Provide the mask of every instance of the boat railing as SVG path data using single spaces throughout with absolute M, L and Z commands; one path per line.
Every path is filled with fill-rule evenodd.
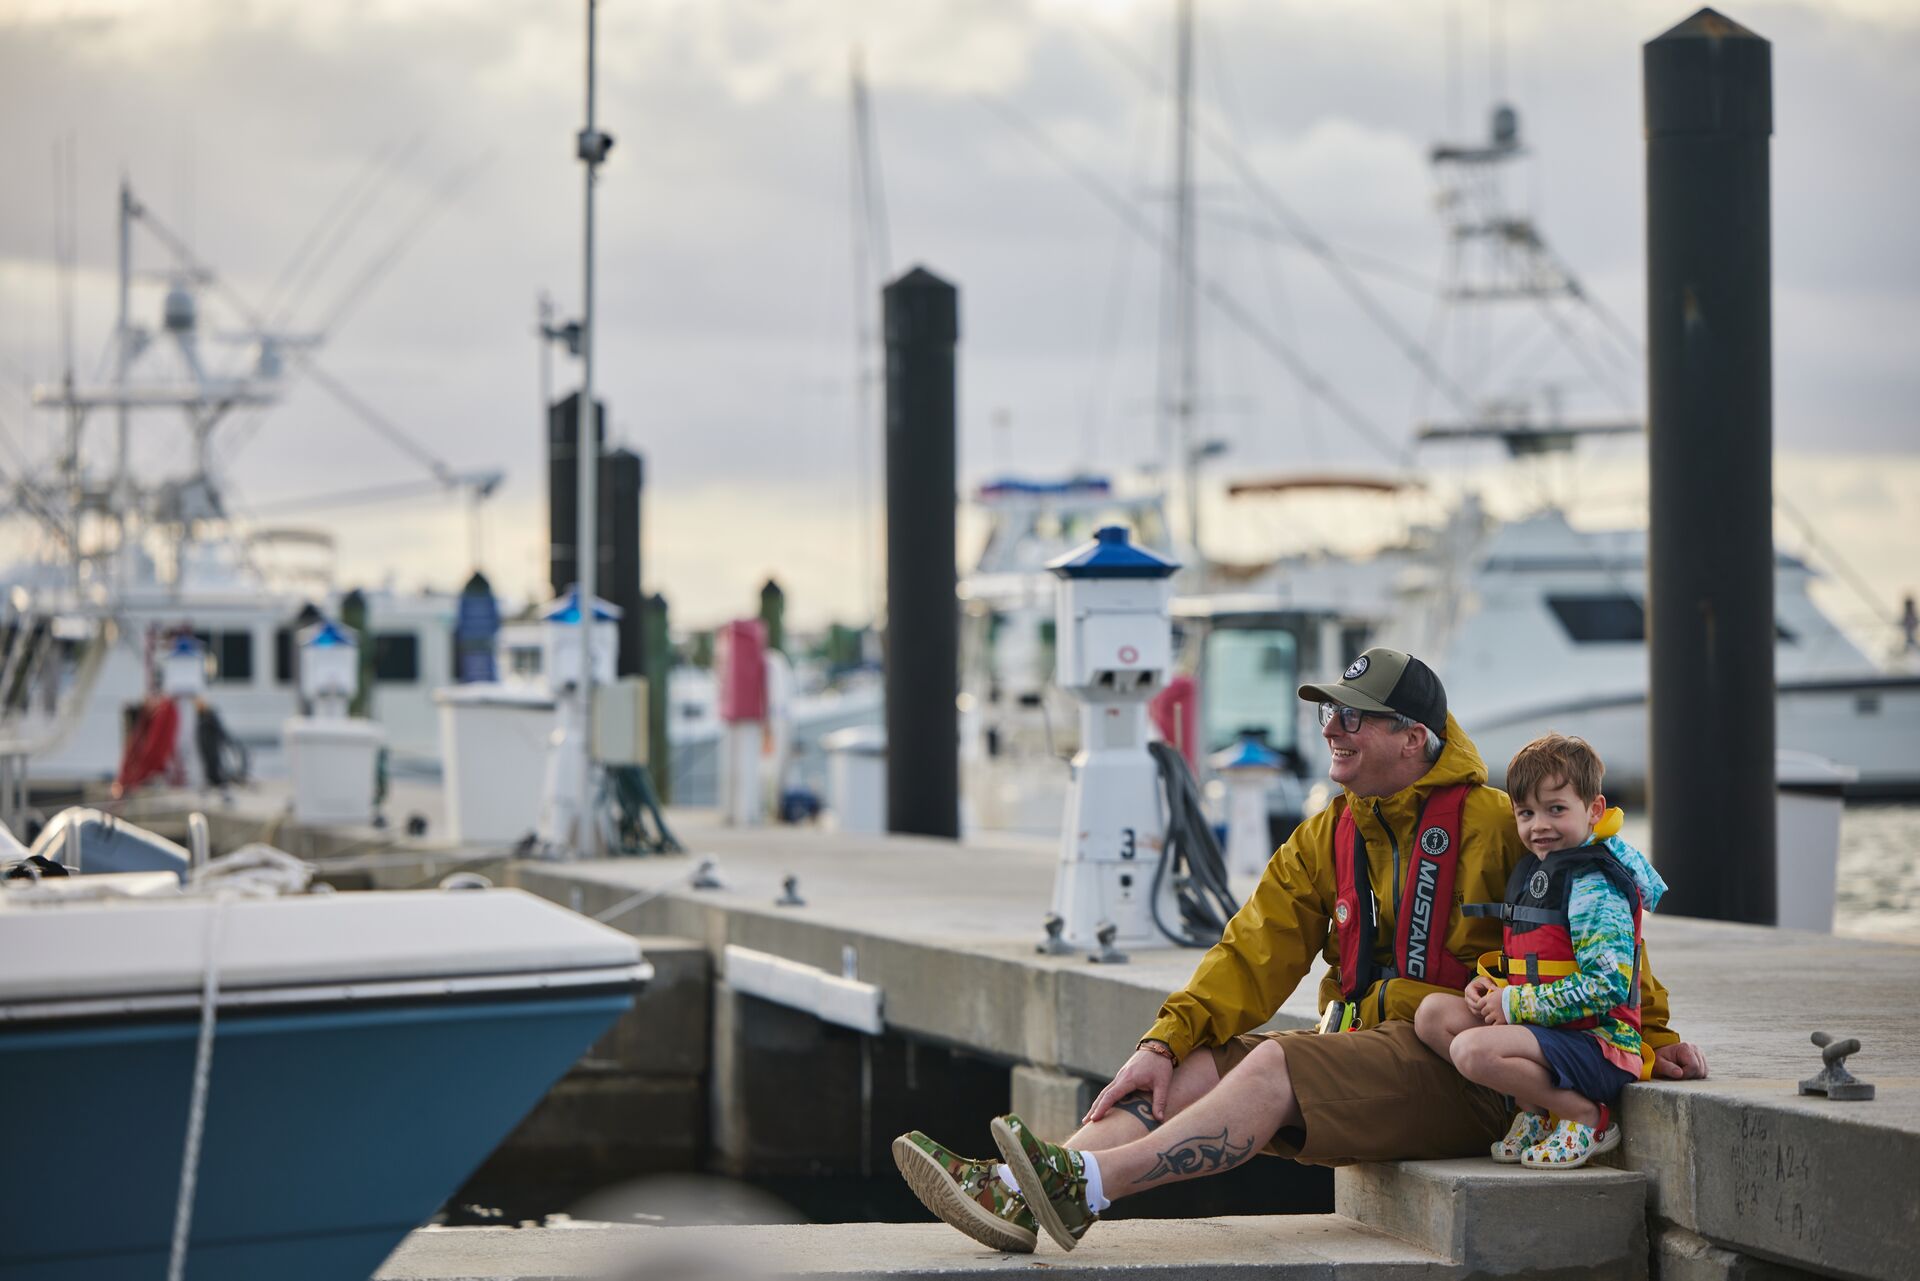
M 52 617 L 36 621 L 31 613 L 18 616 L 0 661 L 0 752 L 16 745 L 33 757 L 60 751 L 83 719 L 118 631 L 111 619 L 101 617 L 76 658 L 72 679 L 55 685 L 52 698 L 43 715 L 35 715 L 34 690 L 49 670 L 46 664 L 61 662 Z M 31 643 L 35 632 L 45 637 L 39 644 Z

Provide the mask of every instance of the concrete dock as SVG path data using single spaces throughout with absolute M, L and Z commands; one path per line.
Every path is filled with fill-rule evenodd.
M 1653 916 L 1647 932 L 1653 966 L 1672 994 L 1673 1026 L 1708 1054 L 1710 1080 L 1629 1086 L 1622 1109 L 1626 1140 L 1606 1169 L 1553 1177 L 1471 1161 L 1348 1167 L 1335 1177 L 1335 1214 L 1102 1224 L 1073 1255 L 995 1256 L 940 1224 L 856 1224 L 745 1228 L 440 1229 L 417 1232 L 378 1274 L 381 1281 L 461 1277 L 652 1275 L 628 1255 L 664 1258 L 742 1251 L 741 1276 L 913 1276 L 1047 1266 L 1054 1273 L 1117 1269 L 1182 1277 L 1252 1268 L 1289 1276 L 1653 1276 L 1677 1278 L 1911 1277 L 1920 1259 L 1920 946 Z M 1062 1132 L 1152 1019 L 1163 995 L 1185 981 L 1198 954 L 1172 949 L 1137 950 L 1123 966 L 1036 954 L 1055 870 L 1051 842 L 991 837 L 960 843 L 806 829 L 725 829 L 699 811 L 669 816 L 691 855 L 569 864 L 507 861 L 505 852 L 435 848 L 428 841 L 343 851 L 340 871 L 359 865 L 372 884 L 419 884 L 439 868 L 490 865 L 495 876 L 583 912 L 636 934 L 671 936 L 714 968 L 715 1146 L 728 1143 L 721 1084 L 739 1017 L 726 1003 L 725 958 L 730 944 L 878 986 L 886 1031 L 935 1045 L 957 1045 L 1008 1065 L 1012 1101 L 1041 1128 Z M 1795 1083 L 1820 1069 L 1813 1030 L 1862 1039 L 1851 1069 L 1879 1090 L 1873 1102 L 1843 1103 L 1796 1095 Z M 1311 978 L 1282 1009 L 1275 1026 L 1305 1026 L 1314 1014 Z M 693 889 L 692 873 L 702 857 L 714 859 L 721 887 Z M 800 905 L 778 905 L 786 878 L 795 877 Z

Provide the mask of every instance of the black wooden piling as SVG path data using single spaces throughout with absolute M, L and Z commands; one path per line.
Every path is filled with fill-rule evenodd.
M 1649 548 L 1650 751 L 1648 781 L 1655 856 L 1671 887 L 1662 912 L 1771 924 L 1776 918 L 1775 843 L 1774 558 L 1771 515 L 1770 198 L 1771 71 L 1769 42 L 1709 8 L 1644 45 L 1647 217 L 1650 519 Z
M 888 828 L 892 831 L 958 838 L 958 626 L 956 551 L 956 350 L 958 338 L 957 289 L 925 269 L 917 266 L 883 289 L 886 354 L 887 612 L 885 697 L 888 741 Z

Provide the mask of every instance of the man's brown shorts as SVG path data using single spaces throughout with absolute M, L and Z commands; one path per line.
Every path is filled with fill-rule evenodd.
M 1211 1050 L 1222 1077 L 1264 1040 L 1278 1038 L 1284 1046 L 1286 1064 L 1305 1127 L 1282 1129 L 1264 1151 L 1312 1164 L 1340 1165 L 1358 1161 L 1482 1156 L 1505 1132 L 1511 1118 L 1505 1096 L 1464 1079 L 1455 1069 L 1420 1042 L 1411 1023 L 1396 1019 L 1374 1028 L 1341 1033 L 1297 1031 L 1245 1035 Z

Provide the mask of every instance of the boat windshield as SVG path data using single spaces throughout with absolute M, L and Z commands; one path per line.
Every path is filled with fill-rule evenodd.
M 1243 731 L 1261 733 L 1268 748 L 1283 752 L 1297 747 L 1298 642 L 1292 632 L 1276 628 L 1222 628 L 1211 631 L 1206 638 L 1203 690 L 1203 712 L 1208 751 L 1216 751 L 1232 744 Z

